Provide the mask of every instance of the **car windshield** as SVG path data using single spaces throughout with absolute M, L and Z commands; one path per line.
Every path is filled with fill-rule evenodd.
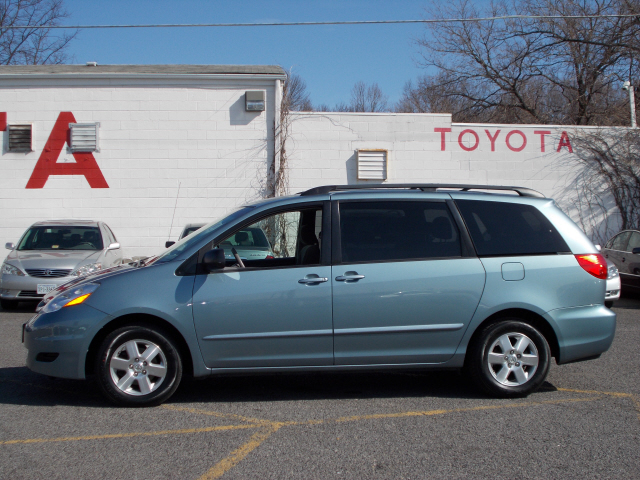
M 28 250 L 103 250 L 103 243 L 99 228 L 95 227 L 69 226 L 39 226 L 30 228 L 24 235 L 19 244 L 17 250 L 21 251 Z
M 155 259 L 153 263 L 166 263 L 176 258 L 194 245 L 197 244 L 210 233 L 221 226 L 231 222 L 244 215 L 256 207 L 250 206 L 244 206 L 234 211 L 221 219 L 216 220 L 202 227 L 192 234 L 187 236 L 180 240 L 168 249 L 161 255 Z

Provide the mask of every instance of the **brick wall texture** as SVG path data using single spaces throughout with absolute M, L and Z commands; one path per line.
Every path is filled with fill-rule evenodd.
M 162 252 L 165 240 L 175 240 L 186 223 L 212 221 L 236 206 L 258 199 L 262 195 L 268 164 L 273 156 L 273 126 L 276 89 L 273 81 L 203 83 L 157 82 L 153 84 L 108 84 L 86 85 L 60 80 L 51 85 L 0 86 L 0 108 L 6 115 L 6 123 L 33 123 L 33 153 L 7 152 L 7 132 L 1 132 L 0 181 L 0 242 L 16 242 L 28 226 L 35 221 L 56 218 L 103 220 L 112 228 L 128 257 Z M 533 188 L 557 200 L 567 213 L 575 217 L 572 180 L 577 170 L 572 160 L 570 137 L 575 133 L 566 127 L 545 126 L 453 124 L 448 114 L 390 114 L 292 113 L 291 134 L 287 140 L 289 189 L 292 193 L 323 184 L 368 183 L 357 178 L 357 149 L 386 149 L 388 153 L 388 183 L 458 183 L 516 185 Z M 99 122 L 99 151 L 92 153 L 110 188 L 91 188 L 83 175 L 50 176 L 42 189 L 25 188 L 60 112 L 72 112 L 77 122 Z M 244 91 L 262 89 L 267 92 L 267 109 L 263 112 L 245 112 Z M 66 144 L 57 159 L 58 164 L 76 162 Z

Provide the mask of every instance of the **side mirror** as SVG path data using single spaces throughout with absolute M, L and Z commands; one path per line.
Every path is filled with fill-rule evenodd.
M 170 247 L 176 243 L 175 241 L 166 241 L 165 244 L 165 248 L 169 248 Z
M 640 254 L 640 247 L 636 247 L 632 249 L 632 254 Z
M 601 252 L 602 248 L 601 245 L 597 244 L 595 246 L 599 252 L 600 250 Z
M 214 270 L 224 269 L 226 262 L 224 250 L 220 248 L 216 248 L 206 252 L 203 258 L 203 263 L 206 270 L 210 272 Z
M 120 249 L 121 247 L 119 243 L 112 243 L 108 246 L 107 251 Z
M 9 250 L 14 250 L 15 248 L 15 244 L 10 242 L 8 242 L 5 244 L 5 248 Z

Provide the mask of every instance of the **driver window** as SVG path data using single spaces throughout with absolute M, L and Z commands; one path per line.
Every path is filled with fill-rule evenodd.
M 235 265 L 234 249 L 246 267 L 264 268 L 303 265 L 312 265 L 320 263 L 321 242 L 322 212 L 321 208 L 308 209 L 282 212 L 264 218 L 252 224 L 241 228 L 220 242 L 218 247 L 224 249 L 228 265 Z

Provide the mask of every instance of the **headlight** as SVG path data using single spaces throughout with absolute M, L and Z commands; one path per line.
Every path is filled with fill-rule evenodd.
M 2 267 L 2 274 L 14 275 L 21 276 L 25 276 L 25 274 L 18 268 L 12 265 L 3 262 Z
M 607 279 L 611 279 L 616 277 L 619 276 L 619 273 L 617 268 L 615 264 L 611 264 L 608 268 L 608 274 Z
M 79 267 L 71 272 L 69 276 L 84 276 L 89 274 L 94 273 L 102 269 L 102 265 L 99 263 L 94 263 Z
M 83 303 L 100 285 L 95 283 L 88 283 L 76 288 L 73 288 L 55 297 L 44 306 L 42 310 L 43 313 L 49 313 L 57 311 L 63 308 Z

